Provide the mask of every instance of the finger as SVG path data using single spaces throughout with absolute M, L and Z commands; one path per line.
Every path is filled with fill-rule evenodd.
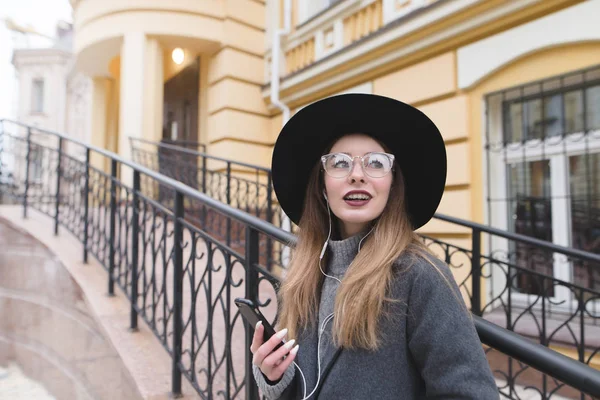
M 263 344 L 263 336 L 264 328 L 262 325 L 262 321 L 260 321 L 256 324 L 254 332 L 253 339 L 253 340 L 250 348 L 252 353 L 255 353 L 258 348 Z
M 269 340 L 264 343 L 254 352 L 253 363 L 261 367 L 263 361 L 273 350 L 277 344 L 281 343 L 281 342 L 287 333 L 287 328 L 285 328 L 273 335 Z
M 263 360 L 263 365 L 267 365 L 274 368 L 274 367 L 279 365 L 283 359 L 291 350 L 294 346 L 296 340 L 292 339 L 275 351 L 274 351 Z
M 288 354 L 288 355 L 279 365 L 275 367 L 267 377 L 271 380 L 275 381 L 281 378 L 285 372 L 295 359 L 300 345 L 296 345 Z
M 277 373 L 277 367 L 284 361 L 284 357 L 289 354 L 290 350 L 294 347 L 295 341 L 296 340 L 292 339 L 275 351 L 274 351 L 264 359 L 261 365 L 261 369 L 266 376 L 271 380 L 275 381 L 280 378 L 280 374 Z

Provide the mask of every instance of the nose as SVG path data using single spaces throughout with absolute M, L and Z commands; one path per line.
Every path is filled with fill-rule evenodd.
M 361 160 L 356 158 L 353 160 L 353 164 L 351 172 L 348 178 L 351 182 L 354 182 L 358 180 L 362 182 L 365 182 L 365 177 L 361 162 Z

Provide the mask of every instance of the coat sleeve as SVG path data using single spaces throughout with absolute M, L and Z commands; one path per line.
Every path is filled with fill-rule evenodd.
M 288 367 L 279 381 L 273 384 L 273 382 L 268 382 L 259 367 L 253 364 L 253 374 L 258 387 L 267 400 L 281 400 L 289 398 L 289 393 L 291 393 L 295 374 L 295 368 L 293 364 Z
M 433 265 L 425 259 L 420 260 L 414 268 L 412 285 L 408 296 L 407 335 L 409 350 L 418 367 L 425 384 L 427 399 L 456 399 L 495 400 L 499 399 L 499 392 L 494 380 L 489 364 L 471 318 L 462 298 L 457 284 L 448 266 L 439 260 L 431 258 Z

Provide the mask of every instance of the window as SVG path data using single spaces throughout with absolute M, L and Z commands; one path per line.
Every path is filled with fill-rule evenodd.
M 595 129 L 600 129 L 600 84 L 586 89 L 586 105 L 587 125 L 588 129 L 597 130 Z
M 488 219 L 492 226 L 565 246 L 600 254 L 600 65 L 592 68 L 504 90 L 488 95 L 486 99 L 488 112 L 486 140 L 488 179 Z M 584 262 L 574 262 L 568 267 L 558 258 L 553 261 L 553 254 L 535 254 L 536 250 L 521 244 L 508 246 L 497 242 L 491 248 L 501 248 L 513 257 L 519 267 L 596 290 L 600 285 L 600 268 Z M 526 274 L 516 274 L 513 284 L 518 295 L 541 294 L 556 296 L 555 300 L 567 300 L 568 294 L 552 288 L 541 287 L 539 281 Z
M 505 137 L 506 143 L 515 143 L 538 139 L 546 139 L 551 137 L 600 129 L 600 84 L 591 87 L 540 96 L 536 98 L 515 100 L 506 102 L 504 106 L 505 120 Z
M 44 94 L 44 79 L 34 79 L 32 83 L 32 100 L 31 113 L 39 113 L 43 112 Z

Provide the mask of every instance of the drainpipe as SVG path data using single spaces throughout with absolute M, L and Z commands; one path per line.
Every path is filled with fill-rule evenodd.
M 289 107 L 279 99 L 280 77 L 280 59 L 283 55 L 281 49 L 281 37 L 290 33 L 291 27 L 291 15 L 292 9 L 291 5 L 292 0 L 284 0 L 284 27 L 279 29 L 274 30 L 273 36 L 272 47 L 271 86 L 270 100 L 272 104 L 281 110 L 283 115 L 283 125 L 288 121 L 290 112 Z
M 284 28 L 279 28 L 274 30 L 272 43 L 271 88 L 270 99 L 272 104 L 282 111 L 282 126 L 288 121 L 290 116 L 290 110 L 288 106 L 280 100 L 279 96 L 280 84 L 280 57 L 283 57 L 281 46 L 281 37 L 290 33 L 291 25 L 292 0 L 284 0 Z M 287 232 L 291 232 L 291 221 L 284 212 L 280 209 L 281 217 L 281 228 Z M 281 255 L 281 259 L 283 266 L 287 266 L 290 256 L 290 249 L 284 248 Z

